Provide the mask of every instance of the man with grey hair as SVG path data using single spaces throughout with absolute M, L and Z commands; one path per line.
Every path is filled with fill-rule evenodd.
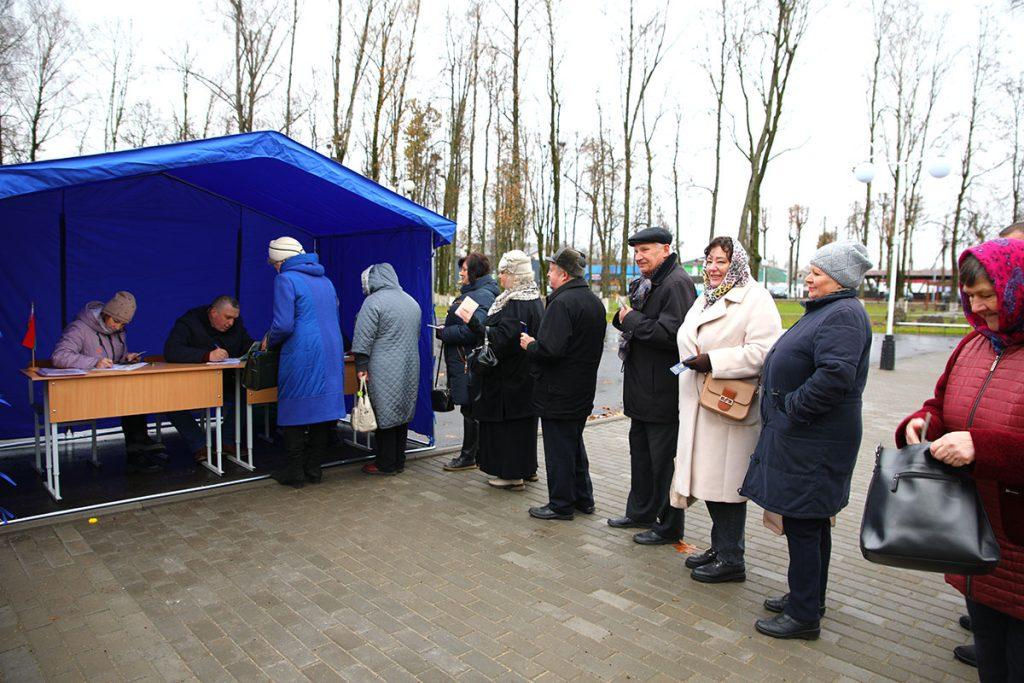
M 240 305 L 238 300 L 230 295 L 219 295 L 209 305 L 192 308 L 177 319 L 165 343 L 164 358 L 168 363 L 200 363 L 240 357 L 246 353 L 253 342 L 240 317 Z M 207 458 L 205 433 L 198 425 L 192 411 L 168 412 L 167 417 L 187 444 L 197 463 Z M 225 408 L 229 409 L 234 397 L 234 372 L 225 372 L 224 377 Z M 228 441 L 234 441 L 234 419 L 229 419 L 227 411 L 224 418 L 225 432 Z M 223 447 L 224 452 L 234 455 L 234 448 L 226 443 Z
M 533 406 L 542 423 L 549 502 L 545 506 L 530 508 L 531 517 L 547 520 L 572 520 L 576 510 L 588 515 L 594 511 L 593 493 L 583 435 L 586 421 L 592 411 L 596 388 L 596 377 L 602 354 L 607 323 L 603 304 L 590 290 L 583 278 L 586 262 L 585 254 L 567 246 L 549 258 L 548 282 L 552 290 L 535 339 L 525 332 L 520 336 L 520 344 L 534 364 Z

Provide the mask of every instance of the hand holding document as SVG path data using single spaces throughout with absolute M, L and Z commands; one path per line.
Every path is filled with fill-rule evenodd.
M 455 312 L 455 315 L 461 319 L 464 322 L 468 323 L 475 312 L 479 307 L 479 304 L 471 298 L 466 296 Z

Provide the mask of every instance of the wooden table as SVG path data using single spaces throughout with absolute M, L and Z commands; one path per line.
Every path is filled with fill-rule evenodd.
M 33 367 L 21 370 L 31 383 L 41 383 L 43 387 L 43 410 L 45 443 L 46 487 L 55 500 L 61 500 L 60 481 L 60 466 L 57 448 L 58 424 L 69 422 L 183 410 L 206 409 L 207 458 L 202 464 L 219 475 L 223 475 L 221 423 L 223 400 L 223 366 L 203 364 L 172 364 L 157 362 L 133 371 L 93 370 L 84 375 L 40 376 Z M 212 461 L 211 440 L 215 440 L 216 465 Z M 213 420 L 209 420 L 211 408 L 215 411 Z M 211 436 L 211 425 L 216 433 L 215 438 Z
M 253 412 L 252 405 L 269 405 L 277 402 L 277 386 L 260 390 L 245 389 L 246 429 L 246 460 L 239 459 L 242 453 L 241 446 L 241 438 L 240 411 L 237 406 L 242 405 L 241 400 L 241 380 L 244 364 L 236 366 L 235 397 L 235 441 L 237 457 L 228 456 L 229 460 L 251 471 L 254 469 L 253 458 L 253 435 L 252 424 Z M 354 355 L 344 355 L 344 368 L 343 393 L 347 395 L 355 394 L 358 388 Z M 264 420 L 264 438 L 269 441 L 270 437 L 269 419 Z M 269 408 L 266 416 L 269 418 Z

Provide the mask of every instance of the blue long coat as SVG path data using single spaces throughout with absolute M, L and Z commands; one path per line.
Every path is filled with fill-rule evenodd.
M 768 511 L 796 518 L 821 519 L 833 516 L 848 504 L 852 474 L 862 436 L 862 395 L 867 379 L 871 337 L 870 320 L 853 290 L 844 290 L 806 303 L 806 314 L 779 339 L 767 356 L 762 372 L 761 433 L 740 492 Z
M 336 420 L 345 414 L 343 399 L 343 346 L 338 314 L 339 304 L 335 288 L 324 272 L 316 254 L 301 254 L 285 260 L 274 282 L 273 319 L 268 336 L 269 346 L 281 345 L 278 381 L 278 423 L 283 426 L 303 425 Z

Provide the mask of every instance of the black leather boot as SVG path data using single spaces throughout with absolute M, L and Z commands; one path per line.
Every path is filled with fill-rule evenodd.
M 476 460 L 479 441 L 479 423 L 463 415 L 464 442 L 460 454 L 442 467 L 446 471 L 459 471 L 473 469 L 477 468 Z

